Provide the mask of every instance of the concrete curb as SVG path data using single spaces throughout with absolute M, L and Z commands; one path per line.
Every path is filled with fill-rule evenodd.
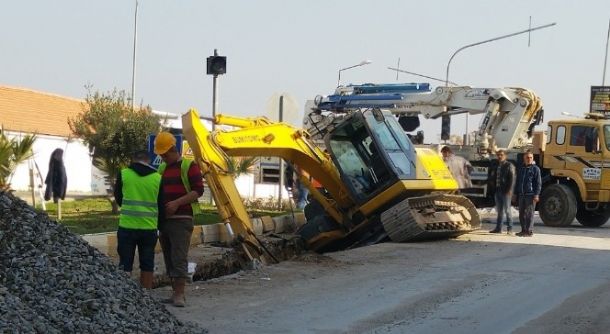
M 294 221 L 292 214 L 273 217 L 267 216 L 252 219 L 251 222 L 256 235 L 262 235 L 266 233 L 282 233 L 296 230 L 297 226 L 302 226 L 305 222 L 305 217 L 303 212 L 294 212 Z M 193 232 L 191 240 L 191 248 L 204 244 L 219 243 L 227 245 L 232 241 L 227 231 L 225 224 L 221 223 L 195 226 Z M 106 232 L 108 233 L 87 234 L 80 236 L 86 241 L 101 252 L 109 256 L 114 258 L 118 257 L 116 232 Z M 154 251 L 158 253 L 162 251 L 158 243 Z

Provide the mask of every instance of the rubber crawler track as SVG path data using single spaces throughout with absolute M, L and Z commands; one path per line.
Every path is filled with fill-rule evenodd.
M 421 197 L 415 197 L 406 199 L 381 214 L 381 221 L 386 232 L 393 242 L 403 242 L 426 239 L 447 238 L 456 237 L 480 228 L 481 222 L 477 210 L 470 200 L 463 196 L 447 194 L 434 194 Z

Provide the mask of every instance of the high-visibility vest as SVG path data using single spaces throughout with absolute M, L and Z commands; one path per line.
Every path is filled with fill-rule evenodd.
M 158 173 L 154 173 L 144 176 L 140 176 L 130 168 L 126 168 L 121 171 L 122 182 L 123 186 L 122 188 L 123 198 L 119 220 L 119 226 L 125 228 L 147 230 L 156 230 L 158 222 L 158 199 L 161 177 Z
M 181 173 L 181 177 L 182 183 L 186 190 L 186 193 L 190 193 L 191 189 L 188 176 L 188 171 L 193 160 L 182 158 L 180 167 Z M 192 203 L 191 202 L 191 206 L 194 216 L 201 214 L 201 210 L 197 201 Z M 162 163 L 158 169 L 158 174 L 162 175 L 167 167 L 167 163 Z

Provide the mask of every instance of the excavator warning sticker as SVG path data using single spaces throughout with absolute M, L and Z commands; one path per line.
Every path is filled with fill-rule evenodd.
M 193 152 L 188 142 L 187 141 L 183 141 L 182 150 L 183 154 L 182 156 L 188 159 L 190 159 L 194 160 L 194 157 Z
M 583 177 L 583 179 L 588 180 L 600 180 L 601 176 L 601 169 L 599 168 L 583 168 L 583 173 L 582 171 Z

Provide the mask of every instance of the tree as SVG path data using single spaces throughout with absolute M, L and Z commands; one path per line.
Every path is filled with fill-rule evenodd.
M 77 116 L 68 120 L 71 131 L 87 145 L 92 156 L 93 165 L 107 174 L 109 183 L 108 198 L 112 205 L 113 213 L 118 213 L 118 207 L 112 195 L 117 176 L 121 169 L 128 165 L 132 155 L 135 151 L 146 149 L 147 136 L 160 130 L 160 117 L 152 113 L 150 106 L 133 109 L 125 91 L 114 91 L 108 93 L 88 92 L 83 108 L 83 112 Z
M 258 161 L 258 157 L 229 157 L 227 162 L 228 166 L 228 174 L 229 174 L 236 178 L 243 174 L 248 174 L 253 172 L 256 164 Z
M 33 154 L 32 148 L 36 139 L 36 135 L 26 135 L 20 138 L 15 138 L 9 139 L 4 133 L 0 133 L 0 191 L 4 191 L 10 189 L 10 180 L 17 166 L 24 161 L 30 158 Z

